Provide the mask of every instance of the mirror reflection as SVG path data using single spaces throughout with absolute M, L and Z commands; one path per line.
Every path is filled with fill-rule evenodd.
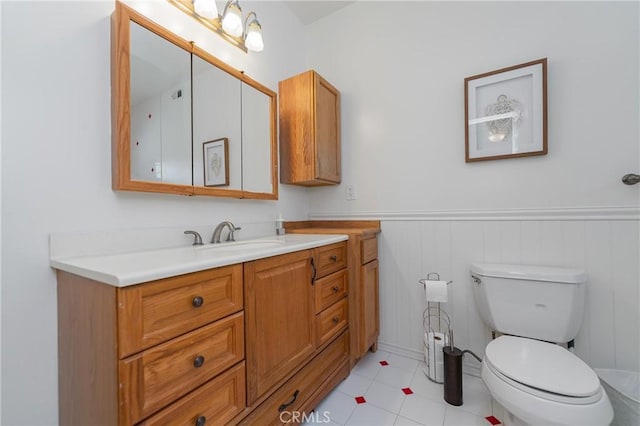
M 242 87 L 242 130 L 243 150 L 242 155 L 243 165 L 242 169 L 243 175 L 243 190 L 259 193 L 271 193 L 273 189 L 271 178 L 271 123 L 270 118 L 271 98 L 264 93 L 243 82 Z
M 131 174 L 132 180 L 164 182 L 191 185 L 192 181 L 191 166 L 191 110 L 190 53 L 133 22 L 130 27 L 130 78 Z
M 213 186 L 204 180 L 204 167 L 208 167 L 212 175 L 218 170 L 223 169 L 210 161 L 203 160 L 204 145 L 208 142 L 223 138 L 227 138 L 228 160 L 226 167 L 229 178 L 229 184 L 220 186 L 229 189 L 242 189 L 242 144 L 244 143 L 241 126 L 241 81 L 199 57 L 194 55 L 193 60 L 193 156 L 194 186 Z

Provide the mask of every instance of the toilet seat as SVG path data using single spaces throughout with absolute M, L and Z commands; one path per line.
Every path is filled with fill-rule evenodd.
M 567 403 L 551 399 L 548 392 L 543 392 L 539 395 L 535 395 L 531 388 L 523 386 L 515 386 L 510 382 L 505 380 L 489 368 L 485 357 L 483 361 L 481 373 L 483 381 L 493 398 L 509 412 L 528 425 L 556 425 L 573 426 L 577 425 L 586 426 L 602 426 L 609 425 L 613 418 L 613 411 L 607 395 L 604 391 L 598 393 L 599 398 L 593 402 L 584 404 L 579 403 Z M 583 398 L 571 398 L 572 402 Z
M 560 346 L 554 344 L 526 338 L 505 335 L 498 338 L 489 343 L 486 348 L 485 359 L 489 368 L 504 380 L 517 387 L 540 396 L 560 402 L 586 404 L 598 399 L 601 388 L 599 380 L 595 372 L 577 356 Z
M 543 399 L 564 404 L 576 404 L 581 405 L 594 403 L 598 401 L 602 398 L 602 390 L 600 386 L 593 395 L 582 397 L 574 397 L 555 393 L 529 386 L 525 384 L 516 381 L 504 375 L 493 366 L 489 360 L 485 359 L 486 366 L 490 371 L 500 379 L 517 389 L 524 392 Z
M 602 388 L 596 375 L 596 386 L 589 380 L 591 369 L 572 353 L 557 345 L 525 338 L 509 336 L 502 336 L 488 344 L 482 364 L 482 378 L 493 398 L 509 412 L 528 425 L 589 425 L 598 426 L 609 425 L 613 417 L 613 411 L 607 395 Z M 563 381 L 567 386 L 561 386 Z M 579 373 L 582 378 L 576 377 Z

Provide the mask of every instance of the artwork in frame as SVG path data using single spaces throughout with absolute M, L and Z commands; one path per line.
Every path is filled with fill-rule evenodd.
M 539 155 L 547 155 L 547 58 L 537 60 L 465 78 L 465 161 L 470 162 Z
M 204 186 L 209 187 L 229 185 L 229 172 L 228 167 L 229 163 L 228 154 L 228 138 L 221 138 L 203 143 L 203 152 Z

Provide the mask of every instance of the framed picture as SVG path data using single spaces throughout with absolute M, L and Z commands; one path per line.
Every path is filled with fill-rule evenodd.
M 228 138 L 222 138 L 203 143 L 203 156 L 204 182 L 204 186 L 209 187 L 229 185 L 229 172 L 228 167 L 229 163 L 228 156 Z
M 547 155 L 547 58 L 542 59 L 465 78 L 465 161 L 470 162 L 539 155 Z

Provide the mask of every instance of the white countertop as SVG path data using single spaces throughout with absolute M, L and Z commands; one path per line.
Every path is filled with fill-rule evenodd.
M 266 237 L 232 243 L 209 244 L 202 246 L 193 246 L 94 256 L 80 256 L 61 258 L 50 258 L 51 267 L 118 287 L 124 287 L 145 282 L 213 268 L 269 257 L 347 240 L 348 236 L 342 235 L 286 234 L 288 235 Z

